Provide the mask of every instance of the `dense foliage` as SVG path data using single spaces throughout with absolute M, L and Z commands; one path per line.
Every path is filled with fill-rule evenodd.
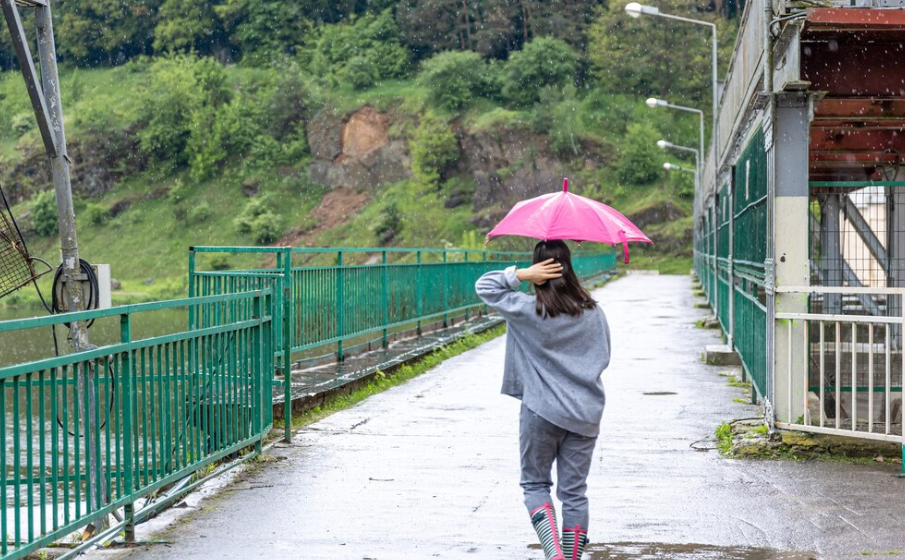
M 414 179 L 382 191 L 380 206 L 369 213 L 371 242 L 400 242 L 417 229 L 405 220 L 428 197 L 440 209 L 454 192 L 461 198 L 476 189 L 470 177 L 457 176 L 463 130 L 521 129 L 564 161 L 573 160 L 597 198 L 630 197 L 632 188 L 666 183 L 661 163 L 670 157 L 655 146 L 660 138 L 697 145 L 697 121 L 693 116 L 646 108 L 642 100 L 651 95 L 710 110 L 710 34 L 704 27 L 666 23 L 658 18 L 629 19 L 624 12 L 625 0 L 313 0 L 300 2 L 277 0 L 54 0 L 54 17 L 70 137 L 87 146 L 111 146 L 108 164 L 132 172 L 138 168 L 159 185 L 169 214 L 183 228 L 196 228 L 230 213 L 220 224 L 257 244 L 313 228 L 272 194 L 323 193 L 307 182 L 306 168 L 312 159 L 307 137 L 314 117 L 324 108 L 341 117 L 366 103 L 394 113 L 392 136 L 406 140 Z M 32 111 L 17 75 L 0 75 L 0 161 L 7 164 L 15 153 L 33 153 L 41 147 Z M 716 12 L 731 13 L 735 4 L 665 0 L 659 4 L 664 11 L 720 23 L 721 62 L 726 62 L 735 25 Z M 83 202 L 82 215 L 93 227 L 117 228 L 131 217 L 114 203 Z M 39 194 L 29 206 L 35 231 L 45 237 L 56 233 L 52 195 Z M 249 197 L 235 208 L 215 200 L 192 200 L 197 186 L 222 183 Z M 0 70 L 16 67 L 5 31 L 0 34 Z M 690 177 L 669 178 L 679 196 L 691 195 Z M 97 67 L 107 67 L 118 82 L 99 85 Z M 462 225 L 449 236 L 456 240 L 474 225 Z M 519 165 L 533 165 L 533 145 Z M 123 162 L 130 158 L 138 162 L 133 169 Z M 498 169 L 500 177 L 518 170 Z

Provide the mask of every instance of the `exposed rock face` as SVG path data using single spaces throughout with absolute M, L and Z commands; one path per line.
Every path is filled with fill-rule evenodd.
M 670 201 L 666 201 L 661 203 L 646 207 L 633 213 L 627 217 L 636 225 L 640 228 L 644 228 L 650 225 L 672 221 L 686 216 L 686 213 L 680 208 Z
M 324 110 L 310 122 L 307 129 L 309 145 L 315 160 L 309 167 L 310 178 L 315 182 L 333 187 L 372 188 L 411 177 L 411 159 L 404 139 L 389 138 L 390 117 L 367 105 L 354 113 L 344 121 Z
M 463 156 L 454 171 L 471 175 L 476 183 L 474 198 L 475 211 L 495 206 L 509 207 L 517 201 L 553 191 L 560 184 L 565 173 L 565 165 L 551 153 L 547 138 L 524 130 L 512 129 L 503 129 L 491 132 L 460 133 L 460 143 Z
M 73 193 L 89 197 L 101 196 L 112 189 L 120 178 L 140 172 L 146 168 L 146 161 L 139 151 L 137 138 L 129 132 L 111 132 L 103 136 L 92 137 L 84 139 L 74 138 L 68 142 L 68 151 L 72 164 L 70 169 Z M 52 188 L 50 165 L 42 146 L 28 154 L 21 163 L 8 170 L 0 170 L 0 179 L 11 204 L 27 199 L 39 192 Z

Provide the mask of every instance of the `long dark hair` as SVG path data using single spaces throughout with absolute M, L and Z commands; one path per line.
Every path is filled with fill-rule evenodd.
M 586 310 L 593 309 L 597 303 L 590 294 L 581 284 L 573 269 L 569 247 L 562 240 L 540 241 L 534 248 L 533 263 L 542 262 L 551 258 L 563 267 L 560 278 L 551 279 L 540 285 L 535 285 L 536 301 L 536 312 L 545 318 L 550 317 L 555 317 L 561 314 L 568 315 L 575 317 L 579 316 Z

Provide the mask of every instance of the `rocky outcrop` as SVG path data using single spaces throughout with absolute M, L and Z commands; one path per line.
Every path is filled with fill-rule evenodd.
M 73 194 L 89 197 L 101 196 L 112 189 L 121 178 L 140 172 L 146 168 L 146 160 L 138 149 L 138 139 L 129 131 L 109 131 L 102 135 L 69 139 L 68 153 L 72 163 L 70 170 Z M 0 170 L 0 179 L 11 205 L 26 200 L 38 192 L 52 188 L 50 165 L 43 148 L 39 146 L 29 150 L 17 165 Z
M 308 124 L 307 130 L 309 146 L 315 159 L 309 167 L 309 175 L 312 181 L 332 187 L 373 188 L 411 177 L 411 159 L 404 139 L 391 138 L 389 131 L 390 119 L 388 115 L 366 105 L 344 119 L 334 116 L 327 110 L 323 111 Z
M 561 182 L 566 170 L 564 163 L 554 156 L 549 148 L 549 141 L 544 137 L 524 130 L 514 129 L 501 129 L 491 132 L 470 133 L 462 130 L 459 136 L 462 156 L 454 171 L 469 175 L 475 181 L 474 206 L 476 210 L 496 206 L 510 207 L 516 201 L 550 192 Z

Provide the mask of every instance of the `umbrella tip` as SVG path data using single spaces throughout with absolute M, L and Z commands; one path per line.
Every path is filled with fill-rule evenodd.
M 568 178 L 564 178 L 563 181 L 563 192 L 568 192 Z

